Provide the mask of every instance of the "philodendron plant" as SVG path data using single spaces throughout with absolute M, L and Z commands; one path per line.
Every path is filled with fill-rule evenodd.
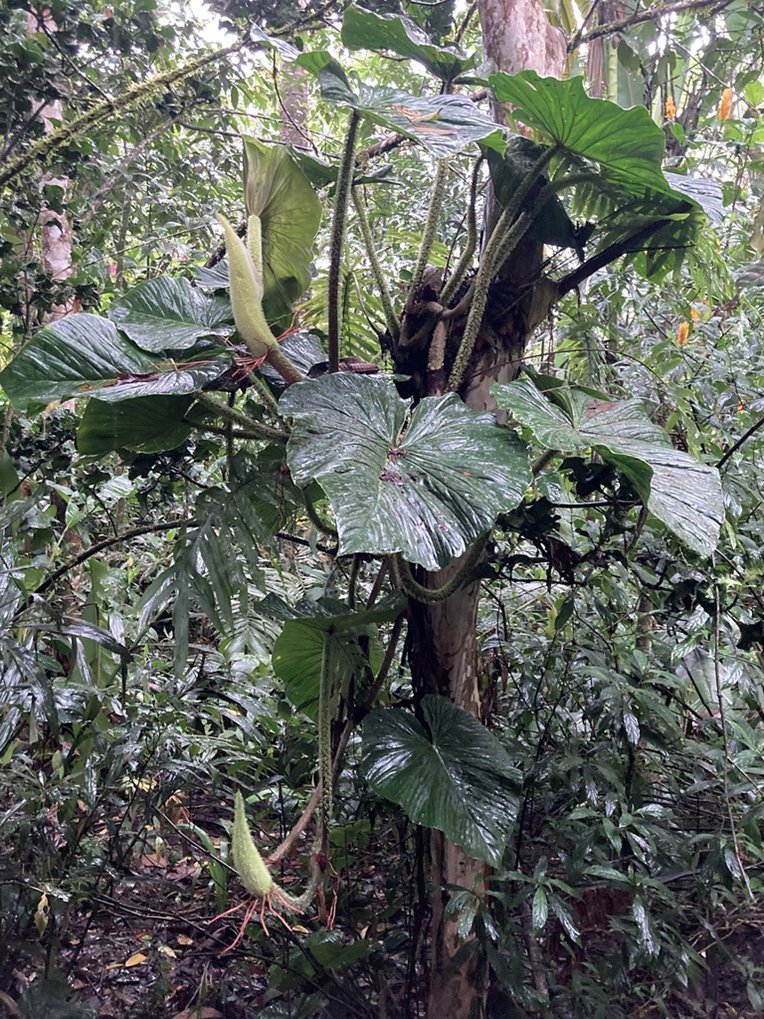
M 234 626 L 233 603 L 258 577 L 258 545 L 270 542 L 291 515 L 306 514 L 331 541 L 330 554 L 376 564 L 379 576 L 367 605 L 327 598 L 293 607 L 269 594 L 257 608 L 280 628 L 271 663 L 293 705 L 318 724 L 319 789 L 311 805 L 320 812 L 307 897 L 317 888 L 328 854 L 333 779 L 352 728 L 363 722 L 363 766 L 372 789 L 400 805 L 414 822 L 439 830 L 478 861 L 499 864 L 514 817 L 517 776 L 502 743 L 444 691 L 414 675 L 414 707 L 375 708 L 408 615 L 449 600 L 473 582 L 495 520 L 521 505 L 532 481 L 555 456 L 594 453 L 629 482 L 634 502 L 657 521 L 700 556 L 713 552 L 724 513 L 718 472 L 677 449 L 637 400 L 617 400 L 552 376 L 508 374 L 499 364 L 520 363 L 526 340 L 555 303 L 605 265 L 626 256 L 645 277 L 658 279 L 676 270 L 719 203 L 713 187 L 662 171 L 663 135 L 644 108 L 626 109 L 586 96 L 581 80 L 543 79 L 533 72 L 492 75 L 488 82 L 497 101 L 510 103 L 523 133 L 501 128 L 457 87 L 474 60 L 433 44 L 403 19 L 349 8 L 342 36 L 347 49 L 369 46 L 416 60 L 437 79 L 432 94 L 413 96 L 365 86 L 356 92 L 342 67 L 325 52 L 285 53 L 318 79 L 323 102 L 349 110 L 345 148 L 336 166 L 304 159 L 285 147 L 245 138 L 247 241 L 221 216 L 229 267 L 202 271 L 197 284 L 164 276 L 144 281 L 111 304 L 106 315 L 74 314 L 43 328 L 0 374 L 0 383 L 17 410 L 32 414 L 56 400 L 87 400 L 77 433 L 80 454 L 99 457 L 118 450 L 161 451 L 184 445 L 196 430 L 228 439 L 228 480 L 205 495 L 178 542 L 176 564 L 156 578 L 143 597 L 144 619 L 173 602 L 177 670 L 185 668 L 189 599 L 194 599 L 222 634 Z M 418 254 L 405 287 L 387 276 L 357 192 L 359 178 L 374 187 L 374 175 L 356 153 L 358 136 L 370 125 L 390 131 L 436 160 L 435 183 Z M 341 290 L 343 247 L 350 226 L 364 242 L 384 317 L 387 361 L 355 371 L 353 339 L 343 328 Z M 472 186 L 465 194 L 460 256 L 444 279 L 426 271 L 453 156 L 474 155 Z M 314 187 L 333 195 L 324 347 L 318 336 L 293 327 L 293 302 L 309 287 L 321 206 Z M 264 904 L 301 907 L 276 888 L 245 828 L 243 803 L 237 802 L 234 857 L 247 889 Z M 555 276 L 533 254 L 543 243 L 577 252 L 578 266 Z M 486 163 L 492 186 L 491 231 L 479 248 L 479 174 Z M 332 720 L 343 737 L 331 747 Z M 532 467 L 529 446 L 544 451 Z M 516 272 L 521 249 L 526 275 Z

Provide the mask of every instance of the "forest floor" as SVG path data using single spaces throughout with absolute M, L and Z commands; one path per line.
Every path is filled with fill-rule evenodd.
M 8 987 L 0 987 L 0 1017 L 15 1019 L 247 1019 L 254 1016 L 290 1017 L 289 996 L 271 991 L 273 969 L 283 974 L 294 970 L 295 948 L 307 932 L 323 929 L 325 920 L 316 913 L 289 919 L 290 928 L 266 914 L 267 938 L 255 913 L 247 934 L 234 949 L 227 951 L 241 927 L 243 911 L 215 920 L 216 915 L 244 900 L 237 881 L 231 881 L 230 895 L 216 896 L 207 866 L 205 849 L 186 832 L 185 806 L 180 806 L 174 822 L 158 831 L 148 826 L 121 868 L 99 886 L 104 890 L 87 898 L 78 909 L 58 911 L 38 938 L 27 928 Z M 670 1019 L 760 1019 L 761 1013 L 750 1008 L 745 984 L 736 969 L 721 959 L 712 980 L 717 1006 L 709 1011 L 690 1000 L 672 1002 Z M 204 797 L 194 805 L 194 825 L 206 831 L 216 849 L 225 833 L 217 818 L 225 814 L 226 806 Z M 753 942 L 764 942 L 764 917 L 747 916 L 730 934 L 726 950 L 734 953 L 736 944 L 744 944 L 749 958 Z M 353 1019 L 369 1016 L 369 999 L 355 1012 L 346 995 L 331 1010 L 332 1019 Z M 294 992 L 320 989 L 331 997 L 331 978 L 305 982 L 303 966 Z M 668 1014 L 654 1006 L 642 1007 L 634 1012 L 634 1019 L 658 1019 Z M 300 885 L 300 875 L 286 868 L 278 879 L 287 887 Z M 347 940 L 357 940 L 364 932 L 346 929 Z M 0 898 L 0 948 L 5 935 Z

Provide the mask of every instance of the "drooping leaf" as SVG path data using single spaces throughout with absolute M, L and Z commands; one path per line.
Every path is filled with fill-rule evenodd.
M 136 377 L 120 379 L 113 384 L 108 384 L 94 391 L 92 395 L 97 401 L 113 403 L 147 397 L 185 396 L 200 390 L 217 379 L 231 367 L 231 357 L 225 354 L 206 361 L 201 361 L 197 364 L 180 367 L 170 360 L 157 363 L 155 371 L 142 373 Z
M 325 51 L 313 51 L 302 55 L 297 62 L 318 77 L 323 98 L 329 103 L 354 109 L 368 120 L 396 133 L 421 143 L 435 158 L 443 158 L 457 153 L 473 142 L 480 141 L 503 152 L 505 144 L 504 136 L 493 119 L 465 96 L 445 94 L 433 96 L 414 96 L 390 88 L 361 86 L 358 95 L 353 91 L 339 63 Z
M 401 805 L 412 822 L 443 831 L 450 841 L 465 848 L 470 854 L 495 866 L 500 864 L 517 805 L 516 790 L 519 777 L 502 745 L 479 721 L 444 697 L 428 695 L 420 701 L 424 727 L 412 712 L 399 708 L 373 710 L 363 723 L 362 742 L 362 764 L 371 788 L 380 795 Z
M 158 277 L 141 283 L 111 305 L 108 312 L 109 318 L 140 348 L 153 353 L 168 350 L 184 350 L 194 346 L 199 339 L 209 336 L 229 336 L 233 332 L 231 307 L 227 300 L 219 296 L 209 296 L 191 286 L 188 280 L 168 277 Z
M 47 404 L 52 401 L 90 395 L 95 388 L 122 375 L 152 371 L 158 362 L 120 335 L 113 321 L 88 313 L 66 316 L 39 331 L 33 338 L 0 374 L 0 382 L 12 403 L 24 412 L 33 403 Z
M 192 396 L 170 396 L 166 397 L 140 397 L 129 402 L 109 403 L 99 400 L 91 400 L 85 410 L 77 431 L 77 445 L 80 452 L 89 455 L 101 455 L 115 450 L 126 449 L 143 452 L 158 452 L 173 449 L 185 442 L 191 431 L 191 426 L 183 420 L 193 401 Z
M 509 410 L 520 423 L 529 428 L 541 445 L 563 452 L 576 452 L 591 447 L 626 475 L 649 510 L 688 546 L 703 555 L 709 555 L 716 547 L 724 514 L 723 499 L 718 471 L 697 461 L 687 453 L 674 449 L 665 430 L 649 420 L 638 400 L 610 402 L 595 399 L 580 389 L 556 388 L 547 394 L 554 402 L 541 393 L 527 377 L 511 383 L 495 385 L 491 390 L 500 408 Z
M 286 460 L 296 482 L 301 485 L 318 480 L 332 505 L 338 528 L 341 553 L 366 552 L 377 554 L 401 552 L 407 560 L 434 571 L 464 552 L 465 548 L 489 529 L 498 514 L 519 504 L 530 478 L 526 453 L 509 430 L 498 427 L 492 415 L 470 411 L 456 395 L 422 400 L 406 419 L 409 406 L 386 380 L 340 373 L 291 386 L 280 400 L 281 411 L 295 420 Z
M 260 603 L 260 610 L 273 618 L 286 619 L 283 629 L 274 646 L 272 661 L 275 674 L 283 681 L 286 695 L 295 708 L 313 718 L 317 716 L 319 689 L 325 636 L 331 641 L 331 660 L 334 671 L 335 687 L 345 682 L 362 667 L 364 661 L 358 641 L 358 636 L 368 634 L 370 626 L 394 619 L 402 610 L 402 601 L 397 597 L 381 602 L 370 611 L 349 612 L 344 604 L 322 601 L 318 603 L 305 603 L 292 607 L 271 596 Z
M 379 14 L 351 5 L 345 12 L 342 29 L 342 42 L 349 50 L 366 49 L 383 52 L 388 51 L 416 60 L 423 65 L 434 75 L 444 81 L 449 82 L 477 65 L 478 59 L 476 54 L 466 57 L 453 48 L 434 45 L 423 30 L 409 19 L 397 14 Z
M 321 217 L 321 204 L 304 174 L 291 155 L 288 147 L 281 145 L 267 145 L 253 138 L 244 138 L 245 166 L 245 200 L 247 215 L 257 215 L 261 220 L 264 279 L 263 307 L 269 323 L 290 324 L 292 303 L 308 288 L 311 278 L 310 267 L 313 260 L 313 248 Z

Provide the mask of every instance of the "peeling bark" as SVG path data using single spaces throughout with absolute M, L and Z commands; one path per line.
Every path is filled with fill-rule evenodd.
M 55 280 L 63 280 L 72 276 L 72 229 L 68 218 L 64 212 L 56 212 L 43 201 L 40 214 L 42 259 L 45 268 Z M 46 134 L 52 132 L 63 120 L 62 103 L 57 99 L 47 103 L 39 113 Z M 56 33 L 57 27 L 49 10 L 45 9 L 27 15 L 27 30 L 31 35 L 45 28 L 49 33 Z M 51 186 L 60 187 L 65 197 L 69 182 L 67 177 L 44 174 L 40 181 L 40 188 Z M 52 306 L 49 318 L 54 321 L 63 317 L 74 310 L 74 300 L 70 299 L 66 303 Z

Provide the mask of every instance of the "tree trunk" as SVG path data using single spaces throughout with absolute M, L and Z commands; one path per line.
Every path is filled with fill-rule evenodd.
M 512 380 L 517 374 L 528 339 L 550 308 L 554 295 L 541 276 L 541 247 L 528 239 L 518 246 L 493 287 L 470 370 L 461 395 L 469 407 L 481 410 L 496 408 L 489 391 L 494 382 Z M 457 960 L 460 944 L 456 916 L 445 916 L 449 886 L 459 886 L 481 894 L 488 866 L 447 840 L 441 832 L 431 832 L 431 881 L 432 931 L 427 1019 L 466 1019 L 483 1011 L 488 987 L 487 974 L 477 952 Z M 473 583 L 439 603 L 410 605 L 410 658 L 415 694 L 436 693 L 450 697 L 453 702 L 479 719 L 481 696 L 476 636 L 480 583 Z M 566 52 L 564 36 L 548 24 L 541 0 L 478 0 L 486 53 L 497 69 L 512 72 L 532 67 L 544 75 L 562 73 Z M 427 344 L 424 349 L 399 351 L 398 366 L 417 380 L 417 396 L 427 395 Z M 458 562 L 422 579 L 426 585 L 437 589 L 460 567 Z M 488 212 L 489 227 L 495 217 Z M 448 345 L 453 350 L 453 335 Z
M 55 212 L 43 199 L 40 213 L 42 262 L 45 268 L 54 280 L 66 280 L 72 275 L 72 234 L 70 222 L 64 212 Z M 27 31 L 32 34 L 45 30 L 52 35 L 58 29 L 49 10 L 43 9 L 27 15 Z M 62 104 L 58 98 L 47 103 L 39 113 L 46 133 L 50 133 L 63 119 Z M 45 174 L 40 181 L 41 190 L 47 186 L 58 186 L 65 197 L 69 182 L 67 177 Z M 53 305 L 50 312 L 50 319 L 54 321 L 76 309 L 71 299 L 65 302 Z

